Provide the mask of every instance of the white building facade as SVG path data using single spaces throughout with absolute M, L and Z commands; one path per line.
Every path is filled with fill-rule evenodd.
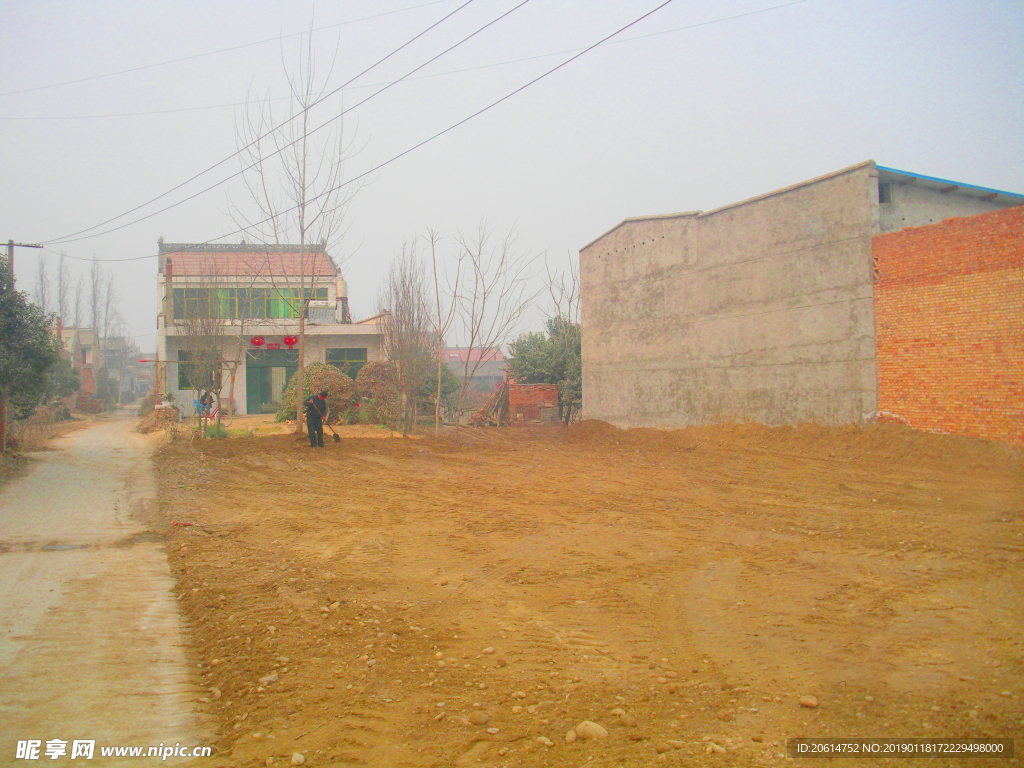
M 297 369 L 300 313 L 305 314 L 304 363 L 323 362 L 335 365 L 354 379 L 364 362 L 381 358 L 380 329 L 376 320 L 353 323 L 349 314 L 347 286 L 330 255 L 319 245 L 225 245 L 165 243 L 160 239 L 158 283 L 159 309 L 157 375 L 162 395 L 170 395 L 185 416 L 194 412 L 195 389 L 200 379 L 219 388 L 223 407 L 231 397 L 237 415 L 275 412 L 281 401 L 281 393 Z M 210 370 L 200 373 L 190 359 L 204 342 L 220 365 L 206 365 Z M 205 342 L 200 340 L 202 330 L 206 331 Z

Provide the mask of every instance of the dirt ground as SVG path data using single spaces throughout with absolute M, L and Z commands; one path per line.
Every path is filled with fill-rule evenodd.
M 169 557 L 193 636 L 197 678 L 209 692 L 199 704 L 219 720 L 219 757 L 202 765 L 286 765 L 297 751 L 313 766 L 533 766 L 768 765 L 784 761 L 786 739 L 797 736 L 1017 738 L 1024 736 L 1024 451 L 995 443 L 913 432 L 898 425 L 854 428 L 732 426 L 623 432 L 598 421 L 567 428 L 464 430 L 462 438 L 404 440 L 363 426 L 319 451 L 285 434 L 166 444 L 157 457 Z M 608 737 L 567 743 L 566 733 L 587 719 L 605 727 Z M 935 759 L 929 765 L 969 765 L 972 761 Z

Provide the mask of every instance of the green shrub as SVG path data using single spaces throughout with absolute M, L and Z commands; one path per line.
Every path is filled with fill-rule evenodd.
M 302 399 L 307 400 L 311 392 L 318 392 L 323 389 L 328 389 L 327 403 L 330 410 L 329 423 L 337 423 L 340 415 L 352 409 L 356 401 L 355 394 L 355 386 L 352 380 L 333 365 L 318 362 L 314 362 L 305 366 L 305 386 Z M 281 405 L 277 412 L 276 421 L 294 420 L 296 416 L 295 407 L 295 390 L 297 383 L 297 376 L 293 375 L 284 390 L 281 400 Z

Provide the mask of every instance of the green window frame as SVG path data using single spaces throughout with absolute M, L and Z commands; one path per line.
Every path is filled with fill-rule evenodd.
M 301 296 L 306 295 L 312 300 L 328 301 L 328 288 L 323 287 L 312 290 L 263 288 L 172 288 L 172 306 L 173 318 L 178 320 L 190 317 L 208 317 L 213 312 L 217 312 L 215 316 L 225 319 L 298 319 L 301 309 Z
M 367 360 L 367 348 L 332 348 L 326 350 L 325 359 L 327 363 L 336 367 L 354 380 Z

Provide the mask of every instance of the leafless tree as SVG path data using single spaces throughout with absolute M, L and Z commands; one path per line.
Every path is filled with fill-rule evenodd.
M 300 248 L 299 275 L 288 275 L 285 269 L 268 269 L 268 275 L 277 290 L 297 298 L 298 354 L 296 412 L 302 414 L 307 306 L 320 278 L 317 261 L 337 252 L 345 232 L 347 210 L 360 185 L 345 185 L 346 163 L 353 153 L 352 143 L 346 142 L 343 119 L 314 137 L 311 122 L 311 108 L 324 95 L 334 62 L 323 78 L 318 78 L 311 34 L 302 48 L 296 65 L 288 66 L 282 49 L 282 64 L 290 89 L 289 110 L 291 119 L 282 124 L 274 112 L 269 98 L 249 101 L 237 132 L 248 202 L 245 206 L 230 203 L 234 218 L 252 242 L 276 247 L 281 255 L 285 244 L 297 244 Z M 296 431 L 302 431 L 301 416 L 296 418 Z
M 579 324 L 580 320 L 580 279 L 578 263 L 570 257 L 570 264 L 567 272 L 554 272 L 545 258 L 546 288 L 549 296 L 550 304 L 545 310 L 545 316 L 549 318 L 562 317 L 572 323 Z
M 516 232 L 514 226 L 497 246 L 491 245 L 492 233 L 485 222 L 481 222 L 474 236 L 468 238 L 461 236 L 457 240 L 466 266 L 457 294 L 457 328 L 462 345 L 466 350 L 463 366 L 463 383 L 457 395 L 457 409 L 461 418 L 462 402 L 473 378 L 481 365 L 510 340 L 517 329 L 525 312 L 541 292 L 530 287 L 535 265 L 540 256 L 516 250 Z
M 431 315 L 426 273 L 413 244 L 405 244 L 391 264 L 378 297 L 378 311 L 382 314 L 381 343 L 384 356 L 393 363 L 402 406 L 402 424 L 403 438 L 407 435 L 414 416 L 416 396 L 425 379 L 431 363 Z
M 104 359 L 108 370 L 117 370 L 117 395 L 116 400 L 119 407 L 122 402 L 122 397 L 125 371 L 129 364 L 129 358 L 130 350 L 134 345 L 129 336 L 127 325 L 119 312 L 115 312 L 109 328 L 110 335 L 105 338 L 105 350 Z
M 85 293 L 84 279 L 82 275 L 79 275 L 75 283 L 74 304 L 73 302 L 74 327 L 81 328 L 84 319 L 83 314 L 84 309 L 83 304 L 83 300 Z
M 109 336 L 111 329 L 119 316 L 118 305 L 118 299 L 114 285 L 114 275 L 111 273 L 102 274 L 101 327 L 96 330 L 103 337 Z
M 36 280 L 33 291 L 35 303 L 46 313 L 49 311 L 50 295 L 50 284 L 45 254 L 40 253 L 37 260 L 37 269 Z
M 103 274 L 95 253 L 90 266 L 88 294 L 90 325 L 97 332 L 97 341 L 100 337 L 99 330 L 102 318 Z
M 199 290 L 197 297 L 185 303 L 183 317 L 175 320 L 181 342 L 180 350 L 185 353 L 185 359 L 178 362 L 179 372 L 192 391 L 196 401 L 201 402 L 206 394 L 212 394 L 219 400 L 223 384 L 223 347 L 227 327 L 213 276 L 205 275 L 201 281 L 205 290 Z M 196 437 L 203 438 L 206 434 L 206 420 L 200 412 L 199 427 Z
M 443 351 L 446 345 L 445 340 L 455 318 L 458 306 L 457 299 L 459 292 L 463 260 L 461 250 L 455 266 L 454 276 L 447 282 L 447 291 L 442 298 L 441 284 L 445 277 L 442 273 L 443 267 L 438 261 L 437 248 L 441 238 L 435 230 L 428 229 L 426 238 L 430 246 L 433 282 L 434 286 L 436 315 L 432 314 L 431 322 L 435 345 L 437 385 L 435 396 L 435 437 L 440 435 L 441 412 L 442 366 L 446 364 L 443 359 Z
M 70 270 L 65 261 L 66 254 L 62 252 L 60 256 L 58 266 L 56 278 L 56 291 L 57 311 L 63 322 L 67 323 L 71 320 L 70 313 L 72 304 L 70 295 L 71 291 L 71 277 Z
M 581 327 L 580 304 L 581 295 L 578 262 L 570 256 L 569 272 L 554 272 L 545 260 L 546 282 L 550 303 L 545 313 L 547 318 L 547 328 L 556 359 L 561 361 L 562 378 L 558 381 L 560 408 L 567 427 L 582 408 L 582 392 Z

